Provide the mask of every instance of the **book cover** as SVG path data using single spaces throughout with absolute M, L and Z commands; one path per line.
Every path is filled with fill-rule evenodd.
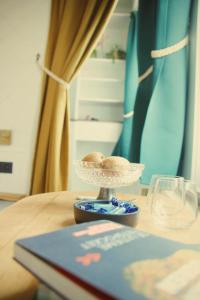
M 104 220 L 85 223 L 73 226 L 45 234 L 16 241 L 16 246 L 22 249 L 51 267 L 51 270 L 74 282 L 77 286 L 81 286 L 98 297 L 104 299 L 121 299 L 125 300 L 136 299 L 140 300 L 144 299 L 185 300 L 193 300 L 200 299 L 200 245 L 192 245 L 184 244 L 166 239 L 143 232 L 121 224 Z M 15 255 L 15 258 L 29 269 L 30 260 L 24 261 L 20 255 Z M 35 275 L 51 286 L 51 282 L 47 279 L 43 279 L 42 272 L 38 270 L 39 276 L 35 270 Z

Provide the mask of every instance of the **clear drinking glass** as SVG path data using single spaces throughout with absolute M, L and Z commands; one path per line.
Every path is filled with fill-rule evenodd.
M 154 221 L 156 225 L 168 228 L 174 229 L 187 228 L 196 220 L 198 212 L 198 200 L 197 195 L 196 186 L 191 180 L 186 180 L 182 177 L 172 176 L 160 176 L 156 175 L 152 180 L 149 195 L 151 202 L 151 212 Z

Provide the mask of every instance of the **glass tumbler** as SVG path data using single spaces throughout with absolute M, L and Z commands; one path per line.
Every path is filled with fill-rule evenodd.
M 198 212 L 198 200 L 196 186 L 192 181 L 186 180 L 182 177 L 172 176 L 155 176 L 150 189 L 151 208 L 151 212 L 154 222 L 156 225 L 171 229 L 180 229 L 187 228 L 196 220 Z

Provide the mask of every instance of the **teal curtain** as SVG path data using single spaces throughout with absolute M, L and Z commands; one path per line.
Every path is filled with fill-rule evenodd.
M 140 153 L 140 161 L 145 164 L 145 168 L 142 179 L 143 183 L 149 183 L 152 174 L 169 174 L 176 175 L 178 170 L 181 154 L 183 141 L 187 91 L 188 57 L 188 46 L 186 46 L 176 52 L 159 58 L 154 58 L 153 81 L 153 91 L 148 108 L 142 134 Z M 156 12 L 156 40 L 155 49 L 162 49 L 177 43 L 182 40 L 187 36 L 190 17 L 191 0 L 158 0 Z M 140 106 L 142 110 L 142 102 Z
M 113 155 L 119 155 L 128 159 L 132 162 L 139 162 L 140 146 L 141 135 L 152 89 L 152 74 L 142 79 L 140 79 L 151 67 L 153 62 L 150 53 L 154 45 L 155 17 L 155 6 L 156 0 L 140 0 L 138 12 L 132 13 L 129 28 L 127 47 L 126 67 L 125 84 L 124 113 L 125 117 L 129 112 L 133 111 L 133 116 L 128 118 L 124 118 L 122 132 L 118 142 L 113 152 Z
M 154 47 L 155 43 L 155 20 L 156 22 L 155 14 L 156 0 L 140 0 L 139 4 L 139 8 L 138 41 L 138 53 L 139 75 L 139 79 L 140 81 L 135 102 L 134 111 L 134 116 L 133 123 L 131 131 L 131 146 L 130 151 L 129 160 L 133 162 L 139 162 L 140 158 L 140 151 L 141 137 L 148 107 L 150 99 L 152 93 L 153 85 L 152 67 L 153 61 L 151 57 L 151 51 Z
M 138 37 L 137 39 L 138 29 L 138 19 L 137 12 L 133 12 L 131 15 L 128 34 L 127 44 L 126 63 L 125 84 L 124 109 L 124 113 L 125 117 L 124 118 L 122 132 L 120 136 L 119 140 L 113 152 L 113 155 L 117 155 L 122 156 L 130 160 L 129 154 L 130 156 L 131 139 L 132 131 L 133 115 L 130 115 L 133 111 L 136 95 L 138 84 L 138 68 L 137 47 L 137 43 Z

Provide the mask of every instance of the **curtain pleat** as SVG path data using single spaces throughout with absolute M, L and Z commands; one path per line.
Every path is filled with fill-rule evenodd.
M 184 42 L 182 48 L 178 49 L 172 53 L 166 53 L 160 56 L 154 56 L 156 50 L 161 50 L 162 54 L 164 49 L 184 41 L 189 34 L 189 30 L 191 7 L 194 0 L 140 0 L 139 4 L 138 19 L 138 32 L 134 33 L 138 40 L 134 42 L 138 44 L 137 55 L 133 47 L 127 50 L 127 65 L 128 63 L 129 55 L 133 54 L 138 63 L 139 77 L 139 88 L 133 75 L 135 65 L 129 64 L 130 70 L 126 72 L 125 95 L 134 95 L 135 99 L 131 102 L 129 97 L 125 96 L 125 111 L 126 113 L 127 99 L 130 103 L 134 103 L 134 114 L 132 120 L 132 128 L 129 127 L 125 135 L 126 125 L 130 120 L 124 120 L 122 135 L 114 150 L 114 155 L 121 155 L 127 158 L 132 162 L 142 162 L 145 166 L 142 177 L 142 183 L 149 184 L 152 174 L 162 174 L 177 175 L 179 169 L 181 157 L 185 125 L 185 119 L 187 100 L 188 58 L 188 47 Z M 138 89 L 136 94 L 131 90 L 133 86 Z M 128 82 L 133 79 L 132 86 L 128 86 Z M 128 140 L 124 139 L 128 136 Z
M 156 23 L 155 25 L 156 17 L 155 19 L 156 5 L 156 0 L 140 0 L 139 5 L 139 10 L 138 39 L 138 59 L 139 73 L 139 77 L 143 76 L 148 70 L 152 67 L 153 61 L 151 57 L 151 51 L 155 45 L 155 31 Z M 130 161 L 135 162 L 140 162 L 140 152 L 141 138 L 146 115 L 148 109 L 149 103 L 153 88 L 153 75 L 152 71 L 150 74 L 140 81 L 137 92 L 134 109 L 134 116 L 132 130 L 131 142 L 130 157 Z
M 149 183 L 152 174 L 167 174 L 176 175 L 178 170 L 181 154 L 183 141 L 187 95 L 188 54 L 188 45 L 177 51 L 159 58 L 154 58 L 153 85 L 153 91 L 146 117 L 142 135 L 140 157 L 140 161 L 145 164 L 145 168 L 142 179 L 144 183 Z M 191 0 L 178 0 L 174 1 L 168 0 L 159 0 L 156 12 L 157 17 L 156 24 L 156 50 L 162 49 L 168 47 L 177 43 L 184 39 L 188 34 L 190 15 Z
M 133 111 L 133 116 L 128 118 L 124 118 L 122 132 L 118 141 L 114 149 L 113 154 L 122 156 L 128 159 L 132 162 L 139 162 L 140 158 L 140 148 L 142 132 L 147 111 L 153 87 L 153 77 L 151 71 L 146 77 L 142 76 L 152 67 L 153 61 L 150 54 L 155 44 L 155 12 L 156 0 L 140 0 L 139 5 L 139 10 L 133 13 L 129 28 L 127 47 L 127 49 L 125 83 L 124 108 L 124 112 L 125 116 L 129 112 Z
M 72 0 L 52 0 L 52 5 L 50 27 L 45 64 L 50 70 L 67 82 L 70 83 L 86 59 L 91 53 L 104 30 L 111 15 L 116 5 L 117 0 Z M 69 95 L 65 88 L 50 78 L 46 78 L 44 94 L 42 101 L 41 116 L 39 127 L 33 170 L 31 194 L 64 190 L 67 189 L 69 158 L 69 136 L 70 132 L 69 125 L 70 116 L 69 101 Z
M 138 37 L 138 12 L 132 12 L 129 27 L 127 43 L 126 60 L 125 84 L 124 99 L 123 105 L 124 115 L 130 114 L 128 118 L 124 117 L 122 131 L 119 140 L 116 145 L 113 151 L 113 155 L 122 156 L 130 160 L 130 154 L 131 142 L 132 130 L 134 114 L 130 115 L 131 112 L 133 112 L 138 84 L 138 59 L 137 55 Z

